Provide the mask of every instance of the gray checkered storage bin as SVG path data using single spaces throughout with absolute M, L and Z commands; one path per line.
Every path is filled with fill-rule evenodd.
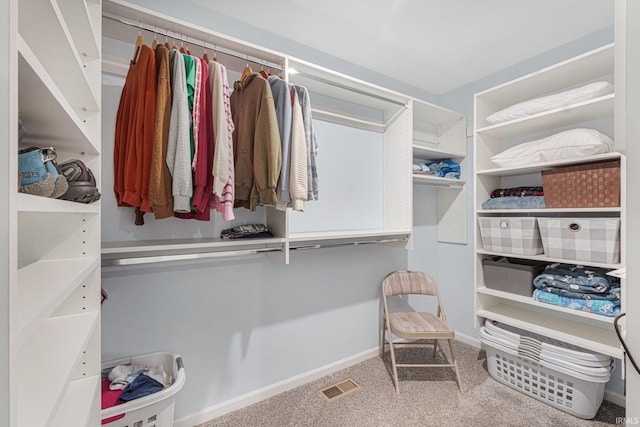
M 543 247 L 539 230 L 536 222 L 536 218 L 528 217 L 479 217 L 479 222 L 483 248 L 484 250 L 502 253 L 525 255 L 535 255 L 543 253 Z
M 620 262 L 620 218 L 537 218 L 543 243 L 545 255 L 553 258 L 580 261 L 614 264 Z

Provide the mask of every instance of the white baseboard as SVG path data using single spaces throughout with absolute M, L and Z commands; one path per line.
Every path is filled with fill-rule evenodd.
M 604 395 L 604 400 L 606 400 L 617 405 L 622 407 L 626 407 L 626 399 L 624 395 L 614 392 L 607 390 L 605 390 Z
M 477 338 L 472 337 L 461 333 L 456 331 L 455 334 L 455 339 L 459 341 L 479 349 L 481 346 L 480 340 Z
M 276 383 L 231 399 L 212 406 L 198 413 L 181 418 L 174 421 L 174 427 L 192 427 L 241 408 L 245 407 L 294 388 L 369 359 L 378 355 L 380 350 L 379 346 L 329 364 L 303 373 Z

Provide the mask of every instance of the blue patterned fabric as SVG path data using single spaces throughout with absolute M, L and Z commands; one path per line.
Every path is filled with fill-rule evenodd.
M 606 275 L 608 270 L 601 268 L 567 264 L 555 263 L 547 266 L 543 273 L 535 277 L 533 283 L 536 289 L 563 298 L 567 298 L 572 300 L 595 301 L 608 301 L 618 306 L 620 305 L 620 285 L 618 279 Z
M 589 300 L 565 297 L 551 293 L 539 289 L 535 289 L 533 295 L 534 300 L 541 302 L 563 307 L 576 310 L 610 317 L 614 317 L 620 313 L 620 309 L 619 302 L 616 302 L 604 300 Z
M 448 159 L 446 159 L 441 161 L 429 163 L 426 163 L 426 165 L 431 172 L 435 175 L 446 178 L 460 179 L 460 164 Z

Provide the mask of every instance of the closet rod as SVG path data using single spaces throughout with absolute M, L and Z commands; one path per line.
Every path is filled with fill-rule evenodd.
M 206 42 L 192 37 L 172 31 L 162 29 L 158 27 L 138 21 L 134 21 L 108 12 L 103 12 L 103 18 L 117 22 L 135 28 L 170 38 L 177 41 L 185 42 L 189 45 L 195 45 L 214 52 L 218 52 L 272 69 L 283 71 L 283 66 L 245 54 L 212 44 Z M 185 35 L 186 39 L 181 38 Z
M 179 261 L 230 257 L 251 255 L 261 253 L 275 251 L 281 251 L 281 248 L 262 248 L 260 249 L 256 249 L 229 251 L 198 253 L 177 254 L 173 255 L 147 256 L 128 258 L 108 259 L 102 261 L 102 267 L 135 265 Z
M 290 73 L 292 75 L 297 75 L 301 76 L 326 84 L 345 90 L 350 91 L 355 93 L 387 102 L 397 105 L 406 107 L 408 105 L 406 103 L 362 90 L 357 88 L 352 87 L 315 75 L 302 71 L 296 70 Z
M 324 247 L 333 247 L 350 246 L 354 246 L 372 244 L 398 243 L 402 242 L 406 242 L 409 240 L 406 238 L 397 238 L 395 239 L 369 240 L 365 241 L 347 242 L 325 243 L 321 243 L 313 245 L 298 246 L 298 247 L 291 246 L 289 250 L 299 250 L 318 249 Z

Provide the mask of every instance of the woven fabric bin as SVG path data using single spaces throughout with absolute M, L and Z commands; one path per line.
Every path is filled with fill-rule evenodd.
M 583 208 L 606 207 L 620 207 L 620 161 L 616 160 L 561 168 L 541 172 L 546 208 Z

